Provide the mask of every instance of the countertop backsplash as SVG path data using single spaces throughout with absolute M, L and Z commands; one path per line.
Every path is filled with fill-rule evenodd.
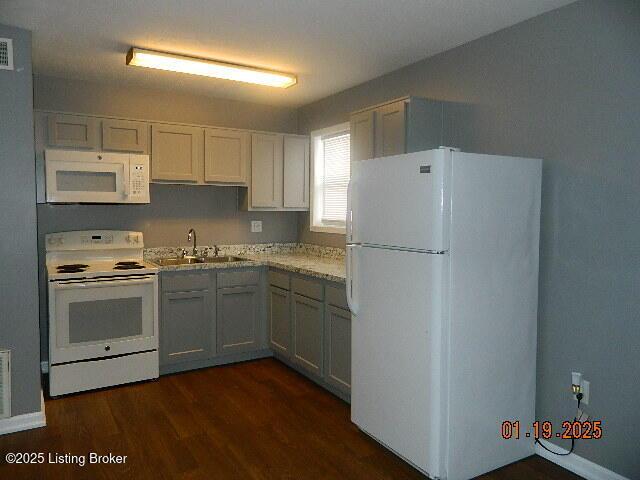
M 220 256 L 235 256 L 265 254 L 288 254 L 313 256 L 330 259 L 342 259 L 345 254 L 345 249 L 317 245 L 298 243 L 266 243 L 262 244 L 251 244 L 217 245 Z M 144 249 L 144 258 L 150 260 L 160 258 L 164 258 L 180 256 L 183 248 L 189 252 L 193 247 L 190 245 L 175 247 L 153 247 Z M 199 254 L 206 253 L 206 256 L 214 256 L 214 246 L 202 245 L 197 246 Z

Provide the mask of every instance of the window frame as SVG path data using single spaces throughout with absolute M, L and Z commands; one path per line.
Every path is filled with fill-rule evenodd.
M 313 232 L 340 234 L 346 235 L 346 222 L 341 224 L 322 222 L 321 216 L 321 212 L 317 211 L 316 207 L 323 204 L 323 186 L 316 180 L 323 174 L 324 162 L 318 157 L 322 151 L 321 146 L 322 138 L 328 136 L 336 135 L 342 133 L 350 133 L 350 122 L 345 122 L 339 124 L 313 131 L 310 133 L 311 147 L 311 166 L 310 170 L 311 174 L 310 209 L 309 229 Z

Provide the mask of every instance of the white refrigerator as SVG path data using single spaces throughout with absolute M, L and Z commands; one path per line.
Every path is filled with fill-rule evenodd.
M 430 477 L 451 480 L 468 479 L 533 454 L 533 439 L 525 436 L 526 427 L 534 422 L 541 160 L 463 153 L 446 147 L 434 150 L 354 162 L 349 186 L 347 222 L 347 295 L 352 314 L 352 370 L 351 419 L 359 428 Z M 502 439 L 501 426 L 503 421 L 521 421 L 521 439 Z

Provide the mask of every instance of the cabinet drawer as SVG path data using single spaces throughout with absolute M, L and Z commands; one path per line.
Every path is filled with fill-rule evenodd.
M 328 304 L 347 310 L 349 310 L 347 302 L 346 293 L 346 285 L 327 285 L 325 291 L 326 300 Z
M 291 288 L 295 293 L 314 299 L 319 300 L 323 300 L 323 285 L 319 282 L 305 279 L 298 277 L 293 277 L 291 280 Z
M 269 284 L 286 290 L 290 290 L 290 276 L 286 273 L 270 270 L 269 270 L 268 274 Z
M 260 271 L 250 270 L 252 271 L 245 271 L 223 272 L 218 273 L 218 288 L 222 288 L 238 286 L 253 285 L 259 284 Z
M 162 276 L 162 292 L 181 292 L 199 290 L 204 290 L 210 288 L 210 279 L 208 273 L 191 273 L 185 274 L 181 273 L 177 274 L 165 273 Z

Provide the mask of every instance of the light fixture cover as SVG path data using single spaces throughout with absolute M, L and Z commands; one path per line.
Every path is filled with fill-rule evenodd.
M 130 65 L 157 69 L 218 78 L 256 84 L 282 88 L 286 88 L 296 84 L 297 80 L 295 75 L 258 68 L 235 64 L 174 54 L 159 52 L 132 47 L 127 54 L 126 64 Z

